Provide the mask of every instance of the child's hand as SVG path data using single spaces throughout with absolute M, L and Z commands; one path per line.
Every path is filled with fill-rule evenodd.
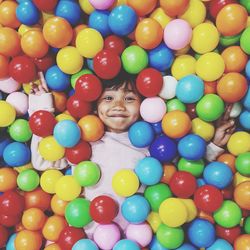
M 29 83 L 31 84 L 31 89 L 30 93 L 36 95 L 41 95 L 45 93 L 49 92 L 49 91 L 46 81 L 42 72 L 38 72 L 39 80 L 40 80 L 40 84 L 38 85 L 33 82 Z
M 227 143 L 230 137 L 233 133 L 235 131 L 236 125 L 235 127 L 235 122 L 233 119 L 229 119 L 231 110 L 232 110 L 233 104 L 230 104 L 226 106 L 224 114 L 216 123 L 216 128 L 214 137 L 212 142 L 216 145 L 220 147 L 224 147 Z

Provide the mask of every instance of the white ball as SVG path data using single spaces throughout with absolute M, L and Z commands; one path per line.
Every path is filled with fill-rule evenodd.
M 242 110 L 242 106 L 241 103 L 237 102 L 235 103 L 234 103 L 231 111 L 229 116 L 231 117 L 229 118 L 235 118 L 239 116 Z
M 163 79 L 163 86 L 159 94 L 160 97 L 164 99 L 171 99 L 175 97 L 176 93 L 176 89 L 178 81 L 172 76 L 164 76 Z
M 14 92 L 10 94 L 9 94 L 6 99 L 6 103 L 7 102 L 9 103 L 15 108 L 17 116 L 22 116 L 26 114 L 28 110 L 28 96 L 25 94 L 21 92 Z

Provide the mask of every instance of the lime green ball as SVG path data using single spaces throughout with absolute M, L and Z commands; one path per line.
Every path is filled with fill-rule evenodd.
M 69 225 L 70 224 L 72 226 L 77 228 L 81 228 L 85 226 L 91 222 L 92 220 L 90 213 L 90 201 L 86 199 L 82 198 L 77 198 L 67 204 L 65 211 L 65 217 Z
M 188 160 L 184 158 L 181 158 L 179 161 L 177 166 L 179 171 L 185 171 L 190 173 L 194 176 L 196 177 L 200 177 L 203 172 L 205 165 L 203 159 L 194 161 L 192 160 Z
M 32 132 L 29 125 L 28 121 L 24 119 L 16 119 L 9 128 L 8 132 L 9 132 L 11 138 L 16 141 L 19 142 L 26 142 L 30 140 L 32 136 Z
M 130 46 L 123 51 L 121 58 L 123 66 L 123 67 L 127 72 L 131 74 L 135 74 L 139 73 L 142 69 L 146 68 L 148 64 L 148 56 L 145 50 L 140 47 L 136 45 L 131 45 L 133 46 Z
M 99 180 L 101 174 L 100 169 L 96 163 L 89 161 L 84 161 L 80 163 L 76 166 L 76 167 L 73 174 L 75 178 L 80 185 L 84 187 L 91 186 L 95 185 Z
M 249 27 L 245 29 L 242 34 L 240 40 L 240 46 L 243 51 L 249 55 L 250 55 L 250 27 Z
M 174 249 L 179 247 L 183 243 L 184 239 L 184 232 L 182 228 L 180 227 L 172 228 L 174 227 L 169 227 L 164 224 L 161 224 L 158 229 L 156 233 L 157 240 L 161 243 L 160 244 L 166 248 L 170 249 Z
M 220 44 L 224 47 L 232 46 L 233 45 L 237 45 L 235 44 L 239 43 L 241 36 L 241 34 L 237 34 L 239 35 L 231 36 L 220 36 Z
M 250 217 L 249 215 L 246 219 L 245 217 L 244 224 L 244 230 L 246 234 L 250 234 Z
M 40 180 L 39 175 L 35 170 L 31 169 L 27 169 L 19 173 L 18 177 L 17 178 L 17 184 L 20 189 L 24 191 L 32 191 L 38 187 L 39 186 L 39 182 Z
M 186 107 L 184 103 L 182 103 L 179 99 L 175 98 L 176 99 L 172 99 L 168 101 L 167 102 L 167 108 L 168 112 L 176 110 L 179 110 L 184 112 L 186 111 Z
M 216 120 L 223 114 L 224 110 L 224 103 L 223 101 L 218 95 L 214 94 L 208 94 L 206 95 L 200 99 L 196 106 L 196 112 L 199 118 L 207 122 L 215 121 Z
M 241 224 L 240 223 L 242 216 L 242 212 L 239 206 L 234 202 L 230 200 L 225 200 L 227 201 L 224 201 L 221 207 L 215 212 L 213 216 L 216 223 L 223 227 L 227 228 L 231 228 L 239 224 Z
M 246 176 L 250 176 L 250 152 L 245 152 L 247 153 L 243 153 L 237 156 L 239 157 L 236 158 L 235 165 L 237 170 L 241 175 Z
M 250 12 L 250 1 L 248 0 L 240 0 L 240 4 L 244 6 L 248 12 L 249 14 Z
M 172 193 L 168 185 L 167 185 L 163 183 L 161 183 L 147 187 L 144 193 L 145 198 L 147 199 L 150 204 L 152 210 L 156 212 L 158 212 L 160 206 L 163 201 L 168 198 L 172 197 Z
M 76 73 L 71 76 L 71 84 L 72 88 L 75 88 L 76 83 L 80 76 L 81 77 L 82 75 L 89 74 L 93 74 L 93 72 L 91 70 L 87 69 L 82 69 L 82 70 Z

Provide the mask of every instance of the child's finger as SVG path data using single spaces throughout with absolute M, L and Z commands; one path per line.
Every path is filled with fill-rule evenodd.
M 218 128 L 219 130 L 224 131 L 225 131 L 230 128 L 234 125 L 234 121 L 232 120 L 229 121 Z
M 44 76 L 43 72 L 39 71 L 41 72 L 38 72 L 39 78 L 42 86 L 47 93 L 49 91 L 48 88 L 46 81 L 44 77 Z
M 233 127 L 228 129 L 227 134 L 231 134 L 230 135 L 235 131 L 236 127 L 237 126 L 233 126 Z
M 226 120 L 227 121 L 229 119 L 230 115 L 233 105 L 234 104 L 228 104 L 226 107 L 225 112 L 223 116 L 223 120 L 225 121 Z

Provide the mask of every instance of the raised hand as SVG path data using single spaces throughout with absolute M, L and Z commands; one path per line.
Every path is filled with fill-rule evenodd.
M 31 87 L 31 89 L 30 93 L 36 95 L 41 95 L 45 93 L 49 92 L 49 91 L 46 81 L 42 72 L 38 72 L 39 80 L 40 80 L 40 84 L 38 85 L 33 82 L 30 83 Z

